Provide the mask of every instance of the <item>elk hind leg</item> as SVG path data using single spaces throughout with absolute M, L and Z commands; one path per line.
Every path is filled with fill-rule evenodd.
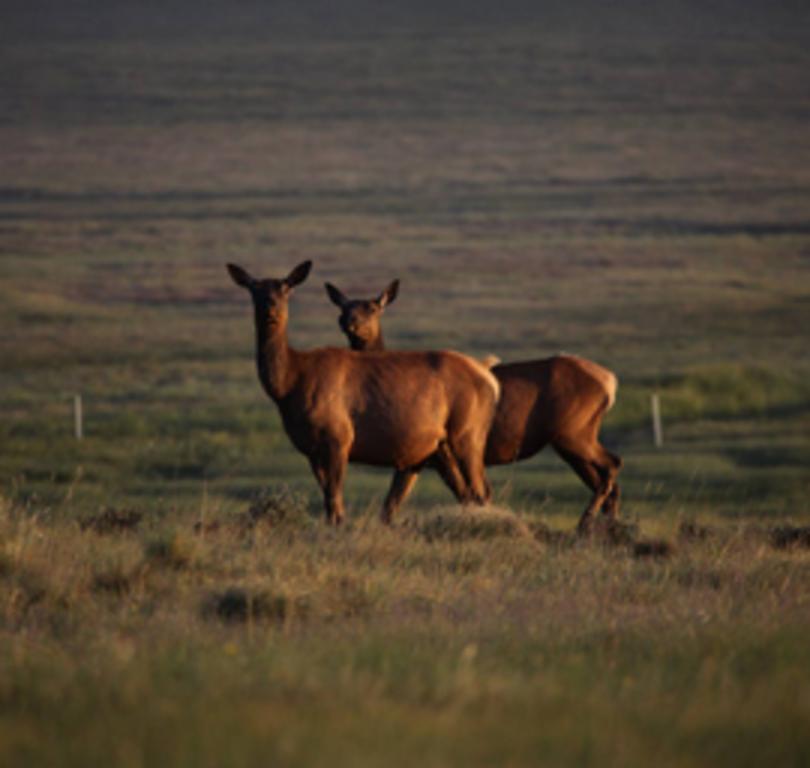
M 615 473 L 611 466 L 592 458 L 589 451 L 584 453 L 569 446 L 555 444 L 555 449 L 558 453 L 572 468 L 593 493 L 591 500 L 580 518 L 577 529 L 580 534 L 587 534 L 590 530 L 595 516 L 609 497 L 613 489 Z
M 604 449 L 603 449 L 611 466 L 612 478 L 612 488 L 602 507 L 602 513 L 606 515 L 611 519 L 617 519 L 619 512 L 620 490 L 619 485 L 615 480 L 623 464 L 622 459 L 616 455 Z
M 488 503 L 491 498 L 491 486 L 486 476 L 484 462 L 484 448 L 486 435 L 483 436 L 483 440 L 478 440 L 472 435 L 468 435 L 457 441 L 452 451 L 457 461 L 460 470 L 469 488 L 471 501 L 481 505 Z
M 399 508 L 411 491 L 418 477 L 418 473 L 416 469 L 407 469 L 403 470 L 395 470 L 391 485 L 385 500 L 381 517 L 383 523 L 390 524 Z
M 622 459 L 609 451 L 597 442 L 593 452 L 596 457 L 593 462 L 603 482 L 609 486 L 609 490 L 601 506 L 602 514 L 613 520 L 618 517 L 620 490 L 616 479 L 623 464 Z
M 472 493 L 468 483 L 464 476 L 454 455 L 446 441 L 442 441 L 434 454 L 429 461 L 429 465 L 436 469 L 441 478 L 452 492 L 459 503 L 464 504 L 469 503 L 472 499 Z

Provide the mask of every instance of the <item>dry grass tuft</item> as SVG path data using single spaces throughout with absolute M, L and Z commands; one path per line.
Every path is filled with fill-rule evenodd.
M 369 616 L 375 607 L 376 602 L 374 593 L 367 579 L 348 574 L 337 579 L 322 596 L 326 615 L 332 618 L 359 618 Z
M 788 550 L 793 549 L 805 549 L 810 548 L 810 526 L 797 527 L 793 526 L 782 526 L 771 529 L 770 534 L 770 539 L 771 543 L 775 548 Z
M 614 519 L 605 515 L 597 515 L 593 520 L 588 530 L 582 537 L 586 540 L 609 547 L 634 546 L 638 533 L 638 525 Z
M 638 558 L 666 559 L 672 557 L 675 552 L 675 547 L 671 542 L 661 539 L 639 539 L 633 544 L 632 551 L 633 557 Z
M 211 534 L 217 534 L 227 529 L 226 526 L 221 520 L 213 520 L 204 522 L 200 521 L 196 521 L 193 526 L 193 531 L 196 535 L 203 536 Z
M 145 543 L 144 554 L 149 562 L 161 566 L 178 570 L 190 567 L 198 557 L 199 552 L 197 542 L 178 531 L 171 531 L 154 537 Z
M 685 542 L 706 541 L 717 537 L 717 530 L 709 526 L 701 525 L 694 521 L 683 521 L 678 528 L 678 537 L 681 541 Z
M 18 568 L 7 584 L 5 611 L 6 616 L 16 623 L 22 623 L 32 608 L 45 601 L 49 595 L 49 583 L 44 574 L 32 568 Z
M 129 509 L 119 509 L 108 507 L 99 514 L 85 518 L 79 523 L 81 530 L 88 530 L 100 534 L 111 534 L 137 531 L 142 521 L 144 513 Z
M 254 498 L 250 505 L 245 518 L 240 522 L 247 530 L 262 526 L 273 529 L 297 530 L 311 529 L 317 521 L 309 514 L 306 496 L 294 492 L 286 486 L 281 486 L 261 493 Z
M 93 591 L 121 596 L 130 594 L 138 584 L 142 585 L 145 577 L 149 570 L 148 565 L 141 552 L 133 549 L 133 551 L 120 552 L 113 552 L 108 556 L 99 558 L 99 561 L 92 564 L 92 575 L 90 579 L 90 586 Z
M 194 534 L 201 537 L 209 535 L 226 535 L 231 534 L 241 538 L 261 531 L 277 537 L 283 534 L 287 539 L 305 531 L 313 532 L 318 526 L 318 520 L 309 513 L 308 499 L 304 496 L 282 485 L 256 493 L 245 512 L 225 518 L 196 521 L 193 526 Z
M 479 540 L 488 540 L 501 537 L 510 538 L 533 539 L 534 535 L 528 525 L 511 510 L 494 507 L 487 507 L 478 509 L 443 508 L 418 520 L 416 526 L 419 533 L 429 542 L 441 540 L 450 541 Z
M 529 528 L 536 541 L 560 549 L 572 547 L 577 543 L 578 539 L 575 530 L 567 531 L 555 530 L 542 521 L 536 520 L 532 520 L 528 522 Z

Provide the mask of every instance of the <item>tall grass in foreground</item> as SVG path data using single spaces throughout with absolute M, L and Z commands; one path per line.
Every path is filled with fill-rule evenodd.
M 275 493 L 231 514 L 154 520 L 110 514 L 69 522 L 3 503 L 0 515 L 0 762 L 11 764 L 109 765 L 380 765 L 446 764 L 717 765 L 803 764 L 810 756 L 807 633 L 810 628 L 810 552 L 802 547 L 778 549 L 764 528 L 686 526 L 670 535 L 675 551 L 667 558 L 634 558 L 632 549 L 551 536 L 539 522 L 501 509 L 472 513 L 438 507 L 389 530 L 370 518 L 358 518 L 340 531 L 328 529 L 294 496 Z

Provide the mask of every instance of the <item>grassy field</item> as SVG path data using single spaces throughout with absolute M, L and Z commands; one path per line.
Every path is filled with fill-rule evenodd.
M 0 72 L 0 583 L 0 762 L 23 765 L 414 765 L 802 765 L 810 758 L 809 629 L 810 553 L 803 538 L 787 547 L 783 531 L 809 524 L 810 452 L 810 157 L 807 41 L 752 26 L 746 33 L 597 38 L 526 26 L 310 38 L 231 37 L 3 42 Z M 395 530 L 376 523 L 389 473 L 351 466 L 346 495 L 350 522 L 343 531 L 326 530 L 309 466 L 291 448 L 255 376 L 251 310 L 223 268 L 232 260 L 259 274 L 279 276 L 305 258 L 316 267 L 291 304 L 291 337 L 301 347 L 345 344 L 321 284 L 328 279 L 349 294 L 372 295 L 399 276 L 402 290 L 384 318 L 389 347 L 450 348 L 517 361 L 565 350 L 595 359 L 618 373 L 620 397 L 604 425 L 604 441 L 625 458 L 623 515 L 636 542 L 667 541 L 662 557 L 645 557 L 637 542 L 576 544 L 568 538 L 588 495 L 553 453 L 490 472 L 497 505 L 476 515 L 451 507 L 449 493 L 426 471 Z M 661 394 L 666 445 L 652 447 L 648 399 Z M 84 397 L 85 439 L 73 439 L 73 393 Z

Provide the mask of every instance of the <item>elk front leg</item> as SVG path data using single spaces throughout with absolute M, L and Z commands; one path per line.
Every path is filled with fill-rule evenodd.
M 343 499 L 343 487 L 347 462 L 346 451 L 342 450 L 339 445 L 332 443 L 310 458 L 311 467 L 322 490 L 327 522 L 336 526 L 343 522 L 345 515 Z

